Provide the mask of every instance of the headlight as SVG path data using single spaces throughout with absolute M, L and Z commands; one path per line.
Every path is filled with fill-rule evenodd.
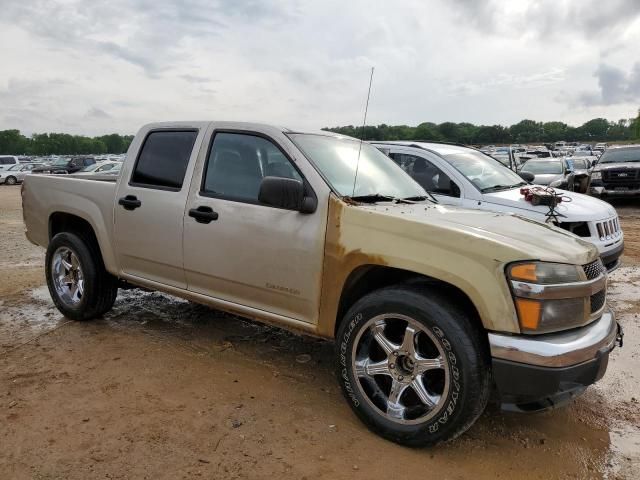
M 601 180 L 602 178 L 602 172 L 600 171 L 594 171 L 591 176 L 592 180 Z
M 522 333 L 539 334 L 568 329 L 584 325 L 601 313 L 605 306 L 604 297 L 600 298 L 597 296 L 606 294 L 606 276 L 604 268 L 598 259 L 598 272 L 595 278 L 589 279 L 582 266 L 555 263 L 539 262 L 516 263 L 508 267 L 507 272 L 513 294 L 520 326 Z
M 560 187 L 562 185 L 563 181 L 562 179 L 559 179 L 554 181 L 549 184 L 550 187 Z

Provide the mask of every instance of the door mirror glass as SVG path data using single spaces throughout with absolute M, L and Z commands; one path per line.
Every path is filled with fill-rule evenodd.
M 289 178 L 268 176 L 261 179 L 258 199 L 261 203 L 278 208 L 301 211 L 304 203 L 304 186 L 301 180 Z

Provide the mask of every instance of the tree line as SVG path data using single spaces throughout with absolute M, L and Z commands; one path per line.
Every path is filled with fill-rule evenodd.
M 2 130 L 0 134 L 0 154 L 27 155 L 41 156 L 54 154 L 61 155 L 88 154 L 116 154 L 125 153 L 133 139 L 134 135 L 127 135 L 111 134 L 93 137 L 60 133 L 50 133 L 34 134 L 30 137 L 21 134 L 19 130 Z
M 622 119 L 615 122 L 602 118 L 592 119 L 577 128 L 559 121 L 541 122 L 526 119 L 508 127 L 500 125 L 475 125 L 471 123 L 460 123 L 446 122 L 439 124 L 425 122 L 415 126 L 382 124 L 374 126 L 356 127 L 352 125 L 327 128 L 322 129 L 366 140 L 420 140 L 445 141 L 476 145 L 520 143 L 551 143 L 563 140 L 569 141 L 602 142 L 640 140 L 640 109 L 636 118 Z M 116 154 L 125 153 L 133 139 L 134 135 L 120 135 L 116 133 L 93 137 L 60 133 L 48 133 L 34 134 L 30 137 L 25 136 L 18 130 L 2 130 L 0 134 L 0 154 L 29 155 L 41 156 L 45 155 L 104 154 Z
M 447 122 L 439 124 L 425 122 L 416 126 L 380 124 L 376 126 L 354 127 L 353 125 L 327 128 L 322 129 L 366 140 L 420 140 L 443 141 L 477 145 L 521 143 L 551 143 L 559 141 L 607 142 L 640 139 L 640 109 L 637 118 L 623 119 L 614 122 L 601 118 L 592 119 L 577 128 L 558 121 L 542 122 L 526 119 L 508 127 L 500 125 L 476 125 L 469 123 L 459 123 Z

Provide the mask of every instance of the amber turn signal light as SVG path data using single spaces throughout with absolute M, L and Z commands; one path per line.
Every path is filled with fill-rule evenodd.
M 515 301 L 517 307 L 519 320 L 520 322 L 521 328 L 534 331 L 538 329 L 541 315 L 541 304 L 539 301 L 521 298 L 516 298 Z

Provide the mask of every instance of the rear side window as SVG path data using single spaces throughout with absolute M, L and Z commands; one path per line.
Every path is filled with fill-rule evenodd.
M 179 190 L 182 186 L 185 174 L 197 134 L 196 130 L 180 131 L 159 131 L 151 132 L 145 140 L 137 160 L 131 180 L 132 184 L 153 188 L 161 188 L 173 190 Z
M 0 164 L 3 165 L 12 165 L 17 163 L 13 158 L 9 157 L 0 157 Z

